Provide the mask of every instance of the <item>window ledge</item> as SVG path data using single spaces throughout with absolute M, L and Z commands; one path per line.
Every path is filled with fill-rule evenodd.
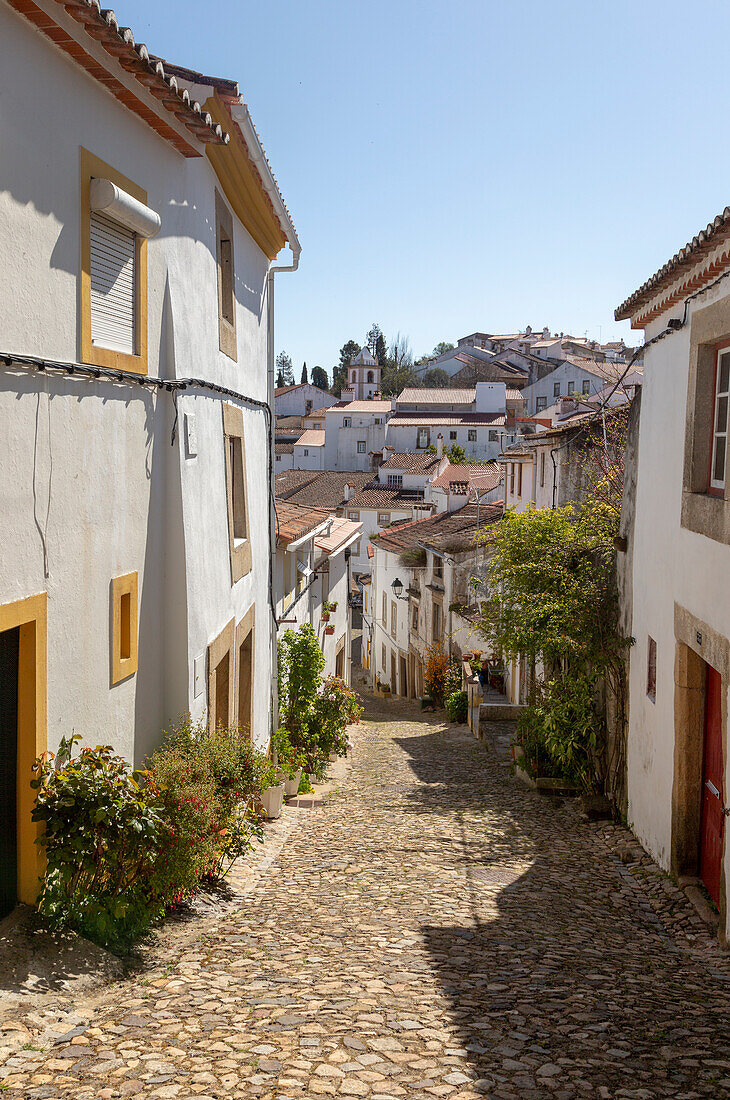
M 705 492 L 698 493 L 685 490 L 682 498 L 681 523 L 682 527 L 718 542 L 730 545 L 730 503 L 723 497 Z

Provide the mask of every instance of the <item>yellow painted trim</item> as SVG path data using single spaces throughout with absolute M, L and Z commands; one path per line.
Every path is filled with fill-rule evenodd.
M 83 147 L 80 147 L 80 312 L 81 360 L 85 363 L 147 375 L 148 369 L 148 344 L 147 279 L 147 240 L 136 234 L 136 271 L 135 288 L 136 292 L 135 313 L 137 320 L 137 354 L 132 355 L 93 345 L 91 339 L 90 256 L 90 214 L 89 185 L 92 177 L 107 178 L 146 205 L 147 201 L 147 192 Z
M 111 687 L 137 672 L 138 664 L 138 576 L 136 571 L 112 579 L 110 583 L 112 628 L 111 651 Z M 126 657 L 122 655 L 123 625 L 122 603 L 124 595 L 129 597 L 127 610 L 129 614 L 128 625 L 129 653 Z
M 253 740 L 253 733 L 252 729 L 255 701 L 255 604 L 252 604 L 243 617 L 236 626 L 235 639 L 236 674 L 235 681 L 234 724 L 240 728 L 242 720 L 248 728 L 249 737 Z M 249 635 L 251 639 L 251 662 L 250 713 L 251 723 L 246 723 L 246 717 L 240 714 L 241 678 L 240 655 L 242 646 Z
M 236 684 L 234 659 L 235 628 L 234 624 L 235 620 L 231 619 L 216 638 L 208 646 L 208 728 L 212 733 L 221 723 L 227 727 L 232 727 L 234 723 L 234 697 Z M 216 669 L 227 652 L 229 658 L 228 669 L 229 686 L 228 695 L 228 713 L 223 721 L 221 716 L 216 713 Z
M 19 627 L 19 670 L 17 756 L 17 860 L 18 870 L 17 891 L 18 899 L 28 904 L 35 904 L 44 870 L 43 848 L 35 842 L 41 834 L 42 825 L 31 820 L 36 795 L 30 786 L 33 762 L 47 750 L 47 595 L 42 593 L 0 606 L 0 632 Z
M 249 496 L 247 477 L 243 413 L 240 407 L 224 403 L 222 407 L 228 519 L 230 557 L 232 585 L 252 570 L 252 556 L 251 531 L 248 501 Z M 244 500 L 246 539 L 234 540 L 233 486 L 233 472 L 230 466 L 230 457 L 228 443 L 228 438 L 238 438 L 241 442 L 242 464 L 242 476 L 244 488 Z
M 231 123 L 231 117 L 217 91 L 204 103 L 204 110 L 231 135 L 229 145 L 206 145 L 206 152 L 226 196 L 238 218 L 267 257 L 273 261 L 286 243 L 286 236 L 270 204 L 270 200 L 249 154 L 244 140 L 238 128 Z

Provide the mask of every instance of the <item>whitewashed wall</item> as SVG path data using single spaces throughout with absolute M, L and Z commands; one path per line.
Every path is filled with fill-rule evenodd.
M 152 396 L 140 387 L 20 374 L 2 367 L 0 371 L 0 417 L 5 434 L 0 456 L 0 505 L 4 526 L 0 573 L 0 603 L 48 591 L 48 742 L 53 750 L 61 736 L 76 729 L 88 742 L 110 741 L 128 757 L 138 759 L 157 743 L 162 726 L 187 707 L 199 718 L 205 714 L 206 694 L 194 696 L 193 661 L 229 620 L 256 605 L 255 705 L 254 734 L 261 744 L 268 738 L 271 672 L 268 639 L 268 445 L 263 413 L 244 410 L 250 523 L 255 536 L 253 572 L 231 588 L 220 398 L 194 391 L 180 397 L 177 441 L 171 448 L 172 407 L 169 395 Z M 0 40 L 3 44 L 0 193 L 0 343 L 5 350 L 70 361 L 80 358 L 78 293 L 80 216 L 79 147 L 83 146 L 146 189 L 149 203 L 162 217 L 161 233 L 148 244 L 149 374 L 169 377 L 202 376 L 265 400 L 266 396 L 266 259 L 234 217 L 238 363 L 219 353 L 216 293 L 214 176 L 206 158 L 184 159 L 13 12 L 0 7 Z M 109 687 L 110 578 L 136 569 L 139 575 L 139 672 L 125 682 Z M 195 414 L 198 456 L 187 458 L 182 443 L 182 417 Z

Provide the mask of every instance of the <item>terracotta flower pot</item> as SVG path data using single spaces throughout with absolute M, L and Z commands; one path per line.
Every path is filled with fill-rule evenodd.
M 323 612 L 321 616 L 321 620 L 324 622 L 328 621 L 330 617 L 330 613 L 328 612 Z
M 334 634 L 334 629 L 335 629 L 333 625 L 329 625 L 325 627 L 325 633 L 326 635 L 330 635 Z

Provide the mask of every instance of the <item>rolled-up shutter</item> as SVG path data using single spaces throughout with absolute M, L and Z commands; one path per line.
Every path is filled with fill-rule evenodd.
M 135 325 L 135 234 L 130 229 L 96 212 L 92 212 L 90 217 L 91 225 L 90 239 L 91 335 L 92 344 L 129 354 L 136 354 Z

